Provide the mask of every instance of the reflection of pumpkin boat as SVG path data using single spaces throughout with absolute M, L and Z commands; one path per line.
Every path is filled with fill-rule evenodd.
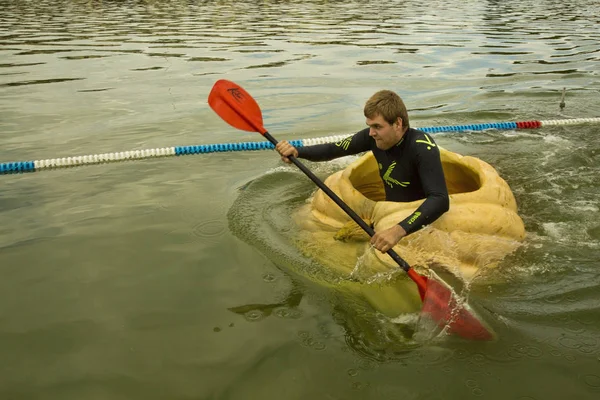
M 444 266 L 468 282 L 481 267 L 489 267 L 497 265 L 501 259 L 516 249 L 525 236 L 524 224 L 517 214 L 516 201 L 508 185 L 490 165 L 474 157 L 462 156 L 441 148 L 441 157 L 450 196 L 450 210 L 431 225 L 403 239 L 394 249 L 409 263 L 417 268 L 434 264 Z M 397 265 L 389 256 L 376 251 L 368 251 L 368 238 L 354 222 L 322 191 L 318 190 L 308 203 L 299 209 L 295 216 L 295 221 L 302 229 L 300 246 L 306 253 L 343 276 L 348 276 L 358 269 L 370 276 L 380 272 L 384 274 L 398 269 Z M 388 228 L 404 219 L 418 207 L 423 200 L 408 203 L 384 202 L 384 189 L 373 153 L 369 152 L 344 169 L 328 177 L 325 183 L 366 221 L 372 223 L 376 231 Z M 387 313 L 396 314 L 394 303 L 406 304 L 406 291 L 409 287 L 414 298 L 410 303 L 418 304 L 416 289 L 406 281 L 401 288 L 396 284 L 377 285 L 375 292 L 364 285 L 361 290 L 377 308 Z M 400 302 L 398 296 L 404 297 Z

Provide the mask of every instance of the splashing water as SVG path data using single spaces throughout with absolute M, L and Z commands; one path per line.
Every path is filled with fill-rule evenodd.
M 458 293 L 441 279 L 432 269 L 428 271 L 428 289 L 423 300 L 423 309 L 415 330 L 414 339 L 418 341 L 429 341 L 444 340 L 456 334 L 465 338 L 490 340 L 494 338 L 495 334 L 492 330 L 474 311 L 468 304 L 468 297 L 470 286 L 467 282 Z
M 367 260 L 369 255 L 374 255 L 376 250 L 374 246 L 370 245 L 362 255 L 358 257 L 354 268 L 349 277 L 352 280 L 368 284 L 382 284 L 394 280 L 398 275 L 404 272 L 399 268 L 393 269 L 386 271 L 382 271 L 373 273 L 373 270 L 369 267 L 369 263 Z

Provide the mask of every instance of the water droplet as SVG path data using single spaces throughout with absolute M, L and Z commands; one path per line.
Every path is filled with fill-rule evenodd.
M 300 331 L 299 330 L 298 335 L 301 339 L 306 339 L 310 337 L 310 333 L 307 331 Z
M 361 390 L 366 388 L 370 386 L 371 385 L 367 382 L 368 383 L 357 382 L 353 382 L 352 384 L 352 388 L 356 390 Z
M 262 312 L 258 310 L 253 310 L 244 314 L 244 317 L 249 321 L 257 321 L 263 318 L 263 316 L 264 316 Z
M 471 359 L 471 362 L 475 364 L 481 365 L 481 364 L 485 363 L 485 356 L 481 354 L 477 353 L 479 354 L 475 354 Z
M 584 354 L 591 354 L 595 352 L 595 349 L 591 347 L 581 347 L 577 350 L 580 352 Z
M 565 355 L 565 359 L 568 361 L 573 362 L 576 360 L 576 357 L 571 355 Z
M 349 376 L 354 377 L 358 375 L 358 371 L 355 369 L 348 369 L 347 373 L 348 373 Z
M 477 397 L 483 396 L 484 393 L 482 389 L 478 388 L 474 388 L 472 391 L 472 394 L 475 396 L 479 396 Z
M 585 329 L 580 322 L 576 321 L 570 321 L 564 329 L 570 333 L 577 334 L 584 333 Z
M 193 234 L 199 237 L 206 238 L 217 237 L 221 235 L 226 231 L 226 227 L 223 221 L 219 220 L 213 220 L 211 221 L 205 221 L 198 224 L 192 230 Z
M 289 314 L 289 310 L 285 308 L 280 308 L 276 310 L 274 314 L 278 317 L 283 318 L 287 318 Z
M 519 358 L 523 357 L 526 352 L 526 350 L 524 346 L 520 344 L 516 344 L 511 347 L 508 351 L 508 356 L 515 359 L 519 359 Z
M 581 343 L 577 340 L 576 339 L 564 336 L 565 337 L 561 337 L 558 341 L 561 346 L 571 349 L 578 349 L 581 345 Z
M 598 339 L 590 337 L 586 338 L 583 338 L 580 340 L 583 345 L 585 346 L 592 347 L 596 347 L 598 343 Z
M 588 375 L 584 376 L 584 381 L 587 385 L 592 387 L 595 388 L 600 388 L 600 376 L 589 374 L 591 375 Z
M 543 355 L 543 351 L 540 349 L 536 347 L 532 346 L 528 346 L 527 349 L 527 354 L 529 357 L 536 358 L 540 357 Z
M 270 283 L 276 281 L 277 277 L 273 274 L 269 273 L 267 273 L 263 275 L 262 278 L 265 282 L 269 282 Z
M 316 342 L 313 347 L 316 350 L 321 351 L 326 349 L 326 345 L 324 343 L 320 342 Z
M 466 386 L 470 388 L 477 388 L 478 386 L 478 382 L 475 380 L 467 380 L 466 382 Z

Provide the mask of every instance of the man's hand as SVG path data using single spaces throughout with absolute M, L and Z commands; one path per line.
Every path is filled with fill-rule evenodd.
M 405 235 L 406 237 L 406 232 L 400 225 L 396 224 L 390 228 L 377 233 L 372 237 L 370 242 L 375 248 L 384 253 L 395 246 Z
M 298 157 L 298 153 L 297 149 L 288 142 L 284 140 L 285 141 L 280 141 L 276 146 L 276 150 L 278 151 L 281 156 L 282 160 L 287 163 L 291 163 L 290 159 L 288 158 L 289 156 Z

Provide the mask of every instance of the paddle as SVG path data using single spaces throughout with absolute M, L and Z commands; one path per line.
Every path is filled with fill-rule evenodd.
M 408 275 L 417 285 L 421 300 L 425 302 L 421 312 L 429 316 L 441 327 L 466 339 L 488 340 L 493 338 L 492 334 L 469 309 L 467 305 L 456 296 L 451 288 L 441 280 L 427 278 L 419 274 L 391 248 L 387 253 Z M 274 145 L 278 143 L 263 126 L 262 113 L 256 101 L 242 88 L 229 80 L 219 80 L 214 84 L 208 99 L 209 105 L 225 122 L 238 129 L 262 134 L 266 139 Z M 341 208 L 366 232 L 371 236 L 375 234 L 374 230 L 369 226 L 331 190 L 303 164 L 293 156 L 288 158 Z

